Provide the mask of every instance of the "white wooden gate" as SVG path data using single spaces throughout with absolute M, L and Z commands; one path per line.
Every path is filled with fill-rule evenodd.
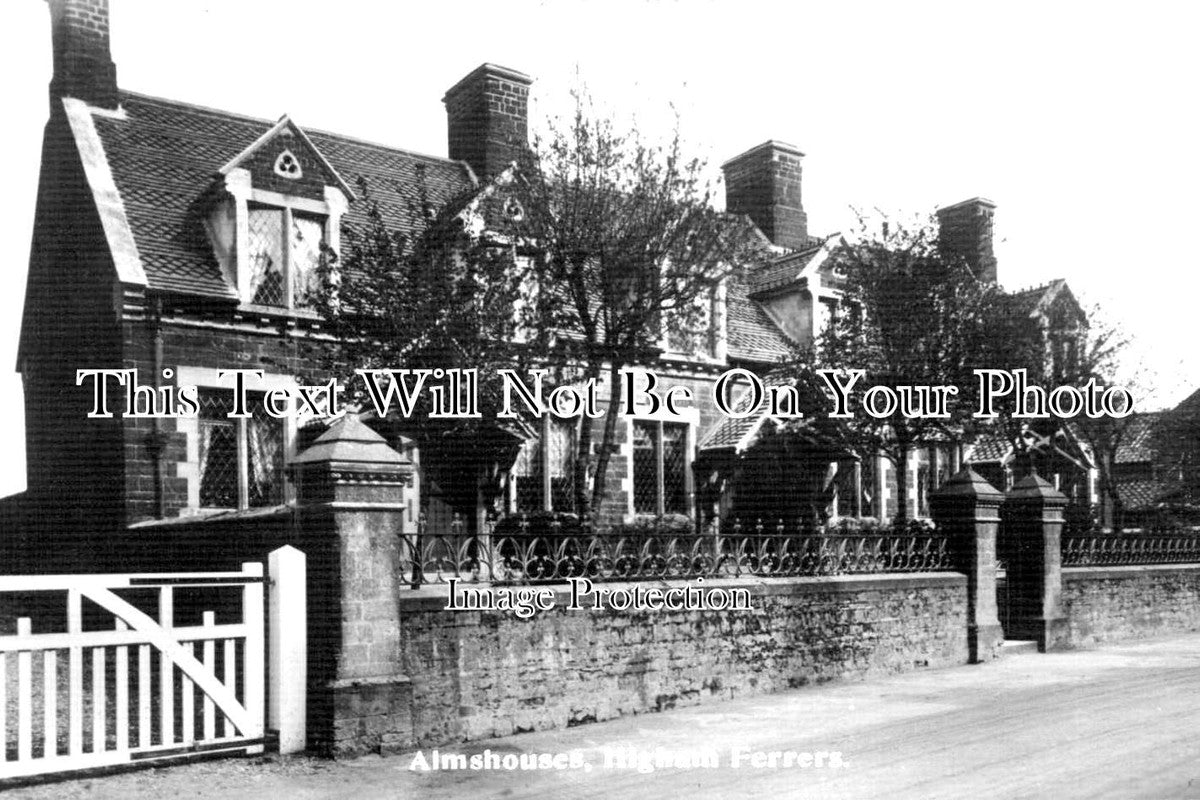
M 213 752 L 262 752 L 264 732 L 264 577 L 261 563 L 246 563 L 240 572 L 125 575 L 0 576 L 0 604 L 15 597 L 36 606 L 37 631 L 28 615 L 17 619 L 16 632 L 0 631 L 0 779 Z

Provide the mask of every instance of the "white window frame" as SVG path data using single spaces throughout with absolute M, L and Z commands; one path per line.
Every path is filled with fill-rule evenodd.
M 227 278 L 236 286 L 239 299 L 244 306 L 282 310 L 292 314 L 316 314 L 310 310 L 295 307 L 291 269 L 291 232 L 292 216 L 294 212 L 324 218 L 324 243 L 336 253 L 340 251 L 340 233 L 341 219 L 348 209 L 348 199 L 338 187 L 325 186 L 322 201 L 261 189 L 253 188 L 250 170 L 238 167 L 230 170 L 225 177 L 225 187 L 233 199 L 235 220 L 234 253 L 226 255 L 224 266 Z M 252 303 L 251 272 L 246 256 L 250 251 L 249 214 L 251 206 L 277 208 L 283 212 L 283 261 L 286 306 L 260 306 Z

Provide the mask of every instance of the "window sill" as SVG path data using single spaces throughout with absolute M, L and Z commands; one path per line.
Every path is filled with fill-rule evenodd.
M 323 319 L 319 313 L 310 309 L 290 309 L 280 306 L 273 306 L 245 303 L 240 303 L 237 308 L 237 313 L 245 316 L 279 318 L 319 322 Z

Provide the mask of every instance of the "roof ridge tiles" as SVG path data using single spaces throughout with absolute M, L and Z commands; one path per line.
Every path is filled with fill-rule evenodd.
M 1034 293 L 1035 292 L 1042 292 L 1057 284 L 1065 282 L 1064 278 L 1055 278 L 1042 283 L 1027 287 L 1013 290 L 1008 293 L 1011 296 Z

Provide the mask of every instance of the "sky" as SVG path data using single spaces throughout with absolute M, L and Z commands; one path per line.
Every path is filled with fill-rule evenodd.
M 447 153 L 443 92 L 482 61 L 501 64 L 532 75 L 531 122 L 568 111 L 570 88 L 582 80 L 598 104 L 651 139 L 669 136 L 676 119 L 690 152 L 707 160 L 715 182 L 722 162 L 770 138 L 792 143 L 805 152 L 803 195 L 812 234 L 852 230 L 858 209 L 912 217 L 978 195 L 994 201 L 1000 283 L 1013 290 L 1064 277 L 1080 300 L 1129 333 L 1127 366 L 1152 376 L 1136 403 L 1145 411 L 1172 405 L 1200 386 L 1200 348 L 1194 346 L 1200 291 L 1200 258 L 1186 240 L 1200 214 L 1200 112 L 1196 103 L 1200 50 L 1194 43 L 1200 4 L 1180 2 L 820 2 L 686 1 L 384 3 L 355 0 L 272 3 L 259 0 L 111 0 L 112 55 L 121 87 L 274 120 L 286 112 L 302 127 L 333 131 L 433 155 Z M 0 193 L 3 259 L 15 281 L 0 296 L 0 412 L 15 443 L 23 442 L 21 384 L 14 370 L 51 61 L 48 9 L 38 0 L 6 2 L 0 34 L 7 191 Z M 0 496 L 23 489 L 24 468 L 14 444 L 0 469 Z

